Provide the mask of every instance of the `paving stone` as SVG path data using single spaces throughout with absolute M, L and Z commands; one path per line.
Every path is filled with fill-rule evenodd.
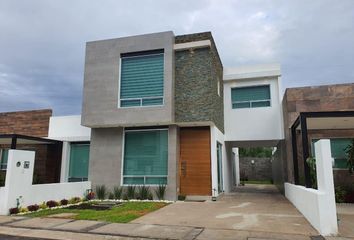
M 86 229 L 90 229 L 95 226 L 101 226 L 102 224 L 102 222 L 95 221 L 81 220 L 77 220 L 75 221 L 63 224 L 53 227 L 53 229 L 63 230 L 74 231 L 85 231 Z
M 112 223 L 96 229 L 89 232 L 94 233 L 100 233 L 117 235 L 135 237 L 157 238 L 170 239 L 182 239 L 190 233 L 194 228 L 190 227 L 170 226 L 152 225 L 146 224 L 145 225 L 139 224 L 126 224 Z
M 15 221 L 23 219 L 26 219 L 26 217 L 18 216 L 8 216 L 0 215 L 0 224 L 2 224 Z
M 58 213 L 60 214 L 56 214 L 48 216 L 47 218 L 72 218 L 78 215 L 77 213 Z
M 15 222 L 8 224 L 10 226 L 20 227 L 29 228 L 52 228 L 59 225 L 73 221 L 70 219 L 64 219 L 46 218 L 29 218 L 31 219 L 26 219 L 21 221 Z

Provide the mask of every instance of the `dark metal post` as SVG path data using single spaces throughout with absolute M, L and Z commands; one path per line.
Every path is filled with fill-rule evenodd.
M 16 149 L 17 141 L 17 137 L 16 136 L 12 136 L 11 147 L 11 149 Z
M 291 129 L 292 148 L 293 161 L 294 173 L 294 181 L 297 186 L 299 183 L 299 177 L 298 162 L 297 145 L 296 128 L 298 126 L 293 126 Z
M 303 155 L 304 167 L 305 181 L 305 185 L 307 188 L 311 188 L 312 186 L 311 182 L 310 169 L 306 161 L 309 156 L 308 136 L 307 127 L 307 120 L 305 116 L 301 114 L 300 115 L 300 123 L 301 127 L 302 143 Z

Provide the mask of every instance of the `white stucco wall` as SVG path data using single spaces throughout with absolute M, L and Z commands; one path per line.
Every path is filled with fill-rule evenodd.
M 283 139 L 283 127 L 281 101 L 280 76 L 280 67 L 277 68 L 273 65 L 267 69 L 268 68 L 263 66 L 259 68 L 255 67 L 251 68 L 231 69 L 226 69 L 224 75 L 224 107 L 225 129 L 225 141 L 247 141 L 270 140 L 274 140 Z M 232 109 L 231 94 L 231 89 L 235 87 L 257 86 L 258 85 L 270 85 L 271 99 L 271 106 L 269 107 L 250 108 Z
M 26 207 L 33 204 L 39 204 L 44 201 L 53 200 L 59 201 L 64 198 L 68 199 L 72 197 L 83 197 L 86 191 L 91 188 L 91 182 L 66 183 L 44 184 L 32 185 L 35 152 L 31 151 L 17 150 L 10 150 L 9 153 L 6 178 L 5 186 L 0 189 L 0 215 L 7 215 L 10 208 L 16 207 L 17 199 L 19 199 L 20 206 Z M 29 162 L 29 168 L 24 168 L 24 163 Z M 16 166 L 19 161 L 20 165 Z
M 70 116 L 55 116 L 50 118 L 49 125 L 48 138 L 65 141 L 89 141 L 90 139 L 91 133 L 91 129 L 87 127 L 82 126 L 81 123 L 81 115 L 74 115 Z
M 288 183 L 284 184 L 286 197 L 305 217 L 320 234 L 324 236 L 336 235 L 338 231 L 335 199 L 334 192 L 333 174 L 330 144 L 331 141 L 323 139 L 315 143 L 316 170 L 317 176 L 318 189 L 314 189 Z
M 218 196 L 218 181 L 217 160 L 217 142 L 221 143 L 222 145 L 222 156 L 223 172 L 224 182 L 223 180 L 225 190 L 225 186 L 229 184 L 229 182 L 226 178 L 225 176 L 225 172 L 227 172 L 226 167 L 226 155 L 224 139 L 224 134 L 215 126 L 211 126 L 211 130 L 210 128 L 211 134 L 211 168 L 212 174 L 211 172 L 212 180 L 212 192 L 213 196 Z

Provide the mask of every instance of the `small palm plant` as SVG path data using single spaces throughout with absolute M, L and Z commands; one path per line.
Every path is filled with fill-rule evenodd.
M 151 195 L 149 187 L 148 187 L 144 185 L 143 185 L 139 187 L 138 190 L 138 199 L 142 200 L 146 200 L 149 199 L 150 194 Z
M 130 199 L 134 199 L 136 196 L 136 187 L 135 185 L 131 185 L 127 187 L 125 199 L 129 200 Z
M 345 150 L 347 158 L 347 166 L 350 174 L 352 174 L 354 171 L 354 137 L 351 141 L 351 144 L 346 147 Z
M 166 187 L 166 185 L 162 184 L 161 184 L 155 189 L 155 193 L 157 197 L 159 200 L 163 200 L 165 195 Z
M 114 198 L 117 199 L 122 199 L 123 191 L 123 187 L 117 186 L 116 185 L 113 189 Z
M 105 185 L 97 185 L 96 188 L 96 194 L 98 199 L 103 200 L 104 200 L 107 194 L 107 189 Z

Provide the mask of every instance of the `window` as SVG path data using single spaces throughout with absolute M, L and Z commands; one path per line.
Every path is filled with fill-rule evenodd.
M 221 80 L 217 79 L 217 93 L 219 97 L 220 95 L 220 81 Z
M 234 109 L 239 108 L 250 108 L 265 107 L 269 107 L 271 102 L 270 91 L 270 87 L 269 85 L 265 85 L 263 86 L 257 86 L 243 87 L 235 88 L 231 89 L 232 108 Z
M 88 176 L 89 154 L 89 149 L 90 145 L 86 144 L 72 143 L 70 149 L 70 158 L 69 173 L 69 177 L 68 181 L 71 182 L 75 182 L 86 181 L 88 180 Z
M 120 87 L 120 107 L 133 107 L 146 106 L 163 105 L 164 83 L 164 54 L 163 50 L 157 50 L 141 53 L 129 53 L 121 55 L 121 64 Z
M 8 149 L 0 149 L 0 170 L 5 170 L 7 169 L 8 155 Z
M 125 133 L 123 173 L 123 184 L 132 184 L 141 185 L 145 184 L 149 185 L 160 184 L 167 184 L 168 146 L 168 130 L 143 130 L 139 131 L 135 130 L 127 130 Z
M 342 138 L 333 139 L 335 138 L 331 139 L 330 138 L 330 142 L 331 148 L 332 158 L 334 158 L 334 168 L 345 169 L 347 168 L 347 162 L 345 150 L 348 145 L 350 145 L 352 139 Z M 315 156 L 315 147 L 314 143 L 319 140 L 318 139 L 314 139 L 313 141 L 312 139 L 312 155 Z

